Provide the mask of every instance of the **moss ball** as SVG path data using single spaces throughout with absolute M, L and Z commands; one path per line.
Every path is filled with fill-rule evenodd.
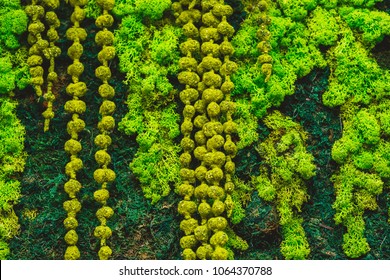
M 106 149 L 107 147 L 111 145 L 112 141 L 111 137 L 108 135 L 104 135 L 100 134 L 96 136 L 94 141 L 95 145 L 96 145 L 102 149 Z
M 219 116 L 220 112 L 221 112 L 220 107 L 217 103 L 213 101 L 214 102 L 210 102 L 207 107 L 207 112 L 209 117 L 212 118 L 217 118 Z
M 192 249 L 186 248 L 185 250 L 184 248 L 182 255 L 183 255 L 183 259 L 186 260 L 196 260 L 196 255 L 194 251 Z
M 225 133 L 228 134 L 233 134 L 237 133 L 237 124 L 234 122 L 230 120 L 231 121 L 228 121 L 223 124 L 224 130 Z
M 194 170 L 187 168 L 181 168 L 180 171 L 180 175 L 183 181 L 187 181 L 192 182 L 194 181 L 195 175 Z
M 221 4 L 217 3 L 219 4 L 214 5 L 212 11 L 212 13 L 216 16 L 221 17 L 225 16 L 227 17 L 232 15 L 233 13 L 233 9 L 232 7 L 228 5 Z
M 77 97 L 80 98 L 84 96 L 87 92 L 87 85 L 83 82 L 78 82 L 76 83 L 70 83 L 66 88 L 66 93 L 73 97 Z
M 221 86 L 222 82 L 222 78 L 220 75 L 216 74 L 212 71 L 210 71 L 203 74 L 203 80 L 204 84 L 208 87 L 213 87 L 218 88 Z M 218 67 L 218 71 L 219 69 L 221 67 Z
M 195 158 L 196 158 L 201 161 L 202 161 L 204 156 L 207 152 L 207 151 L 206 147 L 202 146 L 199 146 L 195 148 L 194 153 Z
M 227 161 L 225 165 L 225 171 L 228 173 L 233 174 L 235 171 L 235 164 L 234 162 L 230 160 L 231 161 Z
M 226 182 L 224 186 L 226 192 L 230 193 L 234 191 L 233 190 L 235 189 L 235 186 L 233 182 Z
M 181 131 L 183 135 L 187 135 L 191 133 L 193 129 L 193 124 L 190 120 L 186 119 L 185 119 L 181 125 Z
M 95 170 L 93 175 L 95 180 L 98 184 L 104 184 L 102 183 L 112 182 L 116 179 L 116 175 L 114 171 L 108 168 L 100 168 Z
M 31 23 L 28 27 L 28 31 L 35 36 L 41 33 L 45 30 L 45 27 L 43 23 L 39 21 L 37 22 Z
M 66 212 L 70 213 L 74 213 L 74 214 L 78 213 L 81 209 L 81 204 L 78 200 L 74 199 L 70 199 L 72 200 L 68 200 L 63 203 L 63 207 Z
M 186 37 L 195 39 L 195 38 L 199 37 L 199 31 L 195 25 L 191 22 L 188 22 L 182 27 L 183 33 Z
M 43 58 L 39 55 L 33 55 L 28 57 L 27 62 L 28 66 L 30 66 L 30 69 L 35 66 L 38 66 L 42 64 L 43 62 Z
M 220 53 L 224 56 L 229 56 L 233 55 L 234 51 L 234 48 L 231 42 L 227 41 L 223 41 L 220 45 Z
M 190 165 L 192 158 L 190 153 L 186 152 L 185 152 L 180 155 L 180 160 L 181 166 L 186 167 L 188 167 Z
M 229 37 L 233 36 L 233 35 L 235 31 L 232 25 L 231 25 L 225 20 L 223 20 L 223 21 L 219 23 L 217 28 L 218 32 L 224 36 Z
M 82 21 L 85 19 L 86 14 L 85 10 L 80 8 L 81 7 L 76 7 L 74 10 L 74 11 L 71 16 L 71 22 L 74 23 Z
M 219 122 L 215 121 L 211 121 L 205 124 L 204 124 L 203 128 L 202 128 L 205 135 L 209 138 L 213 137 L 215 135 L 222 134 L 223 130 L 223 125 Z
M 114 41 L 114 35 L 111 31 L 105 30 L 104 30 L 97 32 L 97 33 L 95 37 L 95 41 L 98 46 L 109 46 L 113 45 Z
M 33 77 L 42 77 L 44 73 L 44 71 L 43 67 L 39 66 L 34 66 L 36 67 L 31 67 L 30 70 L 30 75 Z
M 261 64 L 268 63 L 272 63 L 273 59 L 272 58 L 269 54 L 263 54 L 259 56 L 258 61 Z
M 112 60 L 115 56 L 116 53 L 115 48 L 116 47 L 110 46 L 105 46 L 98 54 L 98 58 L 99 62 L 103 64 L 108 61 Z
M 50 42 L 54 42 L 58 40 L 59 38 L 59 36 L 57 30 L 53 29 L 55 28 L 51 28 L 47 31 L 47 35 Z
M 69 177 L 73 178 L 77 172 L 81 170 L 83 167 L 83 163 L 81 160 L 81 159 L 73 157 L 70 162 L 65 165 L 65 172 Z
M 68 153 L 73 155 L 79 153 L 82 149 L 81 143 L 79 141 L 72 139 L 68 140 L 67 140 L 64 147 L 64 150 Z
M 104 116 L 105 115 L 111 115 L 115 112 L 116 106 L 114 102 L 109 100 L 104 100 L 99 109 L 99 113 Z
M 195 113 L 195 107 L 191 105 L 186 105 L 184 108 L 183 113 L 183 117 L 188 119 L 192 119 L 194 117 Z
M 111 158 L 109 154 L 104 150 L 100 150 L 95 153 L 95 159 L 97 163 L 101 166 L 106 166 L 110 164 L 111 160 Z
M 210 244 L 213 246 L 219 246 L 221 247 L 225 245 L 228 241 L 228 236 L 225 232 L 221 231 L 217 231 L 219 232 L 214 233 L 210 239 Z
M 68 100 L 65 104 L 64 108 L 67 113 L 74 114 L 82 114 L 85 112 L 86 108 L 86 104 L 84 101 L 80 100 Z
M 211 171 L 210 169 L 206 174 L 206 177 L 205 177 L 208 182 L 212 184 L 218 184 L 223 178 L 224 173 L 223 173 L 222 169 L 218 167 L 214 167 Z M 221 187 L 220 189 L 222 189 Z
M 233 141 L 229 140 L 228 139 L 225 143 L 224 148 L 225 152 L 229 155 L 231 156 L 235 156 L 237 153 L 237 147 Z
M 113 216 L 114 212 L 112 208 L 108 206 L 104 206 L 100 208 L 99 208 L 96 213 L 96 216 L 99 220 L 104 219 L 108 219 Z
M 102 98 L 112 99 L 115 95 L 115 89 L 111 86 L 108 84 L 104 84 L 100 85 L 98 90 L 99 94 Z
M 78 246 L 68 246 L 65 252 L 64 257 L 65 260 L 78 260 L 80 257 L 80 253 L 78 248 L 76 247 Z
M 94 236 L 97 238 L 102 239 L 106 239 L 110 237 L 111 237 L 112 233 L 111 229 L 107 226 L 102 225 L 98 226 L 97 226 L 94 231 Z
M 64 188 L 65 192 L 69 195 L 70 198 L 75 198 L 75 195 L 80 191 L 81 187 L 81 183 L 74 179 L 71 179 L 64 184 Z
M 220 35 L 217 28 L 211 27 L 201 27 L 200 30 L 200 36 L 203 42 L 213 41 L 217 41 L 220 39 Z
M 202 219 L 207 219 L 211 214 L 211 207 L 207 202 L 203 202 L 199 204 L 198 208 L 198 212 Z
M 202 114 L 206 113 L 206 102 L 204 100 L 200 99 L 196 101 L 194 105 L 195 110 L 200 114 Z
M 111 71 L 109 67 L 107 66 L 102 65 L 98 67 L 97 67 L 95 71 L 95 76 L 99 79 L 104 82 L 104 81 L 108 81 L 111 77 Z
M 193 54 L 198 53 L 200 49 L 200 45 L 198 41 L 193 39 L 189 39 L 187 40 L 181 44 L 180 45 L 180 49 L 182 53 L 182 54 L 186 55 L 189 54 Z
M 67 217 L 64 221 L 63 223 L 66 229 L 69 230 L 76 229 L 78 225 L 78 221 L 73 217 Z
M 220 45 L 217 44 L 212 42 L 203 42 L 201 46 L 201 51 L 204 56 L 210 55 L 214 57 L 218 57 L 220 54 Z
M 214 215 L 215 216 L 220 216 L 225 210 L 225 204 L 223 202 L 219 200 L 215 200 L 212 206 L 212 212 Z
M 115 127 L 115 119 L 111 116 L 103 116 L 101 120 L 98 124 L 98 129 L 102 132 L 112 131 Z
M 102 246 L 99 251 L 98 254 L 100 260 L 108 260 L 112 254 L 112 251 L 110 247 L 106 246 Z
M 212 260 L 227 260 L 228 258 L 229 253 L 228 252 L 225 248 L 219 247 L 217 247 L 213 252 L 211 255 L 212 256 Z
M 225 193 L 224 189 L 218 186 L 210 186 L 208 190 L 208 196 L 213 199 L 216 199 L 223 200 Z
M 207 242 L 209 237 L 209 230 L 207 226 L 206 225 L 202 225 L 195 228 L 194 233 L 195 236 L 198 241 L 203 242 Z
M 68 40 L 73 41 L 84 41 L 87 37 L 87 33 L 85 29 L 84 28 L 76 27 L 70 27 L 66 32 L 66 36 Z
M 45 14 L 45 10 L 43 6 L 39 5 L 28 5 L 25 7 L 25 11 L 26 13 L 29 17 L 38 19 L 43 17 Z
M 84 130 L 85 126 L 85 122 L 83 120 L 79 119 L 75 119 L 68 122 L 67 126 L 67 130 L 68 134 L 72 136 L 72 138 L 76 138 L 74 136 L 78 134 L 76 133 L 79 133 Z
M 197 207 L 196 206 L 196 202 L 183 200 L 179 202 L 178 206 L 178 210 L 179 214 L 180 214 L 187 218 L 190 218 L 191 215 L 196 212 Z
M 56 72 L 49 72 L 47 78 L 48 81 L 52 82 L 56 82 L 58 78 L 58 76 Z
M 70 230 L 65 234 L 65 235 L 64 239 L 67 244 L 72 246 L 77 244 L 78 240 L 78 235 L 74 229 Z
M 202 182 L 203 180 L 204 182 L 205 178 L 207 171 L 208 171 L 206 167 L 202 165 L 198 166 L 195 170 L 195 175 L 198 180 Z
M 178 194 L 184 197 L 190 198 L 193 195 L 194 191 L 194 187 L 192 185 L 184 183 L 185 184 L 181 184 L 178 188 Z
M 198 82 L 200 81 L 200 78 L 197 73 L 190 71 L 183 71 L 178 74 L 178 79 L 181 84 L 188 85 L 192 87 L 196 87 Z
M 227 76 L 231 76 L 234 72 L 236 72 L 238 67 L 236 63 L 232 61 L 228 60 L 222 66 L 220 70 L 221 75 L 225 77 Z
M 69 57 L 73 60 L 77 59 L 81 59 L 80 58 L 83 53 L 83 45 L 78 42 L 74 42 L 68 49 L 67 53 Z
M 201 146 L 201 145 L 205 145 L 207 140 L 207 139 L 203 131 L 201 130 L 199 131 L 197 131 L 194 136 L 196 143 Z
M 208 244 L 204 244 L 200 246 L 199 246 L 197 250 L 196 249 L 196 254 L 199 259 L 202 260 L 210 259 L 212 254 L 213 250 L 212 246 Z
M 218 135 L 215 135 L 208 140 L 207 141 L 207 150 L 211 151 L 216 150 L 222 147 L 225 142 L 225 140 L 222 135 L 216 134 Z
M 67 69 L 67 73 L 71 76 L 79 77 L 84 71 L 84 65 L 79 61 L 74 61 L 73 64 L 69 65 Z
M 98 5 L 104 10 L 105 10 L 109 11 L 113 9 L 115 5 L 115 0 L 96 0 L 97 5 Z
M 202 14 L 202 20 L 203 24 L 209 27 L 217 27 L 220 22 L 220 21 L 213 13 L 209 12 Z
M 227 226 L 227 221 L 224 217 L 218 216 L 220 217 L 214 217 L 209 219 L 207 224 L 210 229 L 214 231 L 223 231 Z
M 189 218 L 189 219 L 182 220 L 180 223 L 180 229 L 187 235 L 189 235 L 193 233 L 195 228 L 198 226 L 198 222 L 197 220 L 193 218 Z
M 181 101 L 185 104 L 190 104 L 194 102 L 198 99 L 199 95 L 198 91 L 196 89 L 192 88 L 187 88 L 189 89 L 184 89 L 184 90 L 180 92 L 180 97 Z
M 114 22 L 114 19 L 112 15 L 108 14 L 106 14 L 98 16 L 95 22 L 96 26 L 99 28 L 107 28 L 112 26 Z
M 194 122 L 195 127 L 199 128 L 200 129 L 209 121 L 207 117 L 203 115 L 197 115 L 199 116 L 195 117 Z
M 195 58 L 191 57 L 181 57 L 179 60 L 179 66 L 181 70 L 195 71 L 197 70 L 197 66 L 198 64 Z
M 186 235 L 188 236 L 183 236 L 180 240 L 180 245 L 182 249 L 188 249 L 194 247 L 197 243 L 197 241 L 194 235 Z
M 202 95 L 202 99 L 207 103 L 213 102 L 213 101 L 218 103 L 223 99 L 224 95 L 222 91 L 218 89 L 213 88 L 209 88 L 205 90 L 204 90 Z
M 181 141 L 181 146 L 183 150 L 187 152 L 191 152 L 195 147 L 195 142 L 191 139 L 187 137 L 184 137 Z

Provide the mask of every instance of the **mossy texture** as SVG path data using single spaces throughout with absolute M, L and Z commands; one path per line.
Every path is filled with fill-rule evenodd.
M 35 0 L 23 2 L 23 8 L 18 0 L 0 1 L 0 259 L 223 259 L 390 259 L 389 225 L 390 129 L 389 97 L 390 79 L 388 52 L 390 44 L 390 7 L 386 0 L 293 0 L 289 1 L 221 0 L 93 0 L 57 1 Z

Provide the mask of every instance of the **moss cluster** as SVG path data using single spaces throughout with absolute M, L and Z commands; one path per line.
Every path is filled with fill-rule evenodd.
M 30 5 L 25 6 L 25 12 L 30 18 L 28 29 L 28 42 L 31 46 L 29 50 L 29 57 L 27 61 L 30 68 L 31 82 L 35 90 L 38 97 L 43 96 L 48 106 L 42 115 L 45 120 L 44 127 L 44 131 L 49 130 L 50 120 L 54 117 L 53 104 L 55 97 L 53 90 L 53 85 L 57 80 L 58 76 L 55 70 L 55 58 L 61 54 L 61 50 L 55 44 L 59 37 L 57 30 L 60 26 L 60 22 L 54 10 L 58 8 L 61 3 L 57 0 L 33 0 Z M 48 69 L 45 69 L 44 60 L 50 61 Z M 46 29 L 45 23 L 48 27 L 45 37 L 44 33 Z M 44 76 L 45 72 L 47 72 L 47 76 L 45 80 Z
M 125 83 L 128 87 L 128 106 L 129 110 L 118 125 L 118 129 L 129 135 L 135 135 L 139 148 L 136 156 L 130 165 L 131 170 L 135 173 L 140 182 L 146 198 L 152 199 L 152 203 L 158 202 L 162 197 L 167 196 L 172 188 L 172 184 L 177 184 L 179 180 L 179 161 L 178 154 L 180 149 L 174 140 L 180 135 L 179 124 L 179 116 L 176 112 L 177 106 L 173 101 L 177 93 L 171 82 L 178 71 L 178 63 L 179 57 L 178 42 L 182 34 L 180 28 L 164 23 L 160 20 L 163 14 L 170 6 L 170 1 L 118 1 L 114 13 L 122 19 L 121 23 L 115 34 L 115 46 L 119 61 L 120 70 L 126 74 Z M 148 19 L 153 21 L 153 25 L 149 23 Z

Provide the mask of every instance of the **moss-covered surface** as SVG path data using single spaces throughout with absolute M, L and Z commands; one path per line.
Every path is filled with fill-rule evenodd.
M 62 188 L 67 179 L 63 169 L 69 158 L 63 148 L 67 139 L 66 124 L 70 117 L 62 108 L 68 97 L 65 92 L 65 87 L 70 80 L 65 70 L 70 60 L 64 52 L 58 60 L 59 85 L 55 88 L 56 100 L 54 105 L 56 113 L 49 132 L 43 133 L 43 101 L 37 102 L 32 88 L 15 93 L 19 103 L 18 116 L 26 129 L 25 151 L 28 155 L 24 172 L 20 177 L 22 198 L 14 208 L 19 220 L 20 232 L 10 243 L 11 259 L 62 259 L 67 245 L 63 238 L 66 232 L 63 223 L 66 213 L 62 206 L 67 197 Z M 311 251 L 308 259 L 346 259 L 342 247 L 345 228 L 341 225 L 336 225 L 333 218 L 335 213 L 332 207 L 335 197 L 333 185 L 329 178 L 340 168 L 331 158 L 331 150 L 334 142 L 342 137 L 342 125 L 339 109 L 323 106 L 322 95 L 328 88 L 329 69 L 315 69 L 307 76 L 298 80 L 294 94 L 286 97 L 278 110 L 300 124 L 308 134 L 307 149 L 313 156 L 317 174 L 307 182 L 309 199 L 302 209 L 303 224 Z M 112 259 L 181 259 L 180 238 L 182 234 L 179 228 L 180 218 L 176 208 L 180 198 L 174 191 L 153 205 L 144 196 L 139 182 L 129 167 L 138 149 L 136 138 L 115 130 L 112 135 L 113 143 L 110 152 L 113 160 L 112 166 L 118 177 L 111 187 L 109 203 L 116 214 L 107 222 L 114 234 L 108 241 L 113 251 Z M 87 110 L 83 117 L 87 125 L 80 138 L 83 148 L 79 156 L 88 168 L 81 171 L 79 177 L 83 187 L 78 197 L 83 207 L 77 216 L 79 223 L 79 247 L 82 259 L 97 259 L 98 241 L 93 235 L 93 230 L 98 224 L 95 213 L 99 206 L 93 199 L 93 193 L 98 187 L 92 175 L 97 166 L 93 156 L 96 150 L 93 140 L 98 133 L 96 126 L 100 101 L 97 91 L 100 82 L 94 77 L 94 70 L 99 64 L 97 57 L 98 48 L 92 43 L 96 31 L 92 20 L 87 20 L 89 42 L 84 45 L 86 55 L 84 59 L 85 71 L 82 77 L 87 83 L 89 90 L 86 96 Z M 236 234 L 248 242 L 249 249 L 235 253 L 236 259 L 283 259 L 280 249 L 282 234 L 276 209 L 254 192 L 244 199 L 245 217 L 232 227 Z M 378 210 L 365 212 L 366 236 L 371 249 L 362 259 L 390 259 L 390 228 L 387 221 L 390 204 L 389 190 L 378 196 Z M 250 182 L 253 176 L 258 176 L 261 161 L 253 143 L 240 151 L 236 157 L 236 176 L 243 182 Z M 119 121 L 127 112 L 127 88 L 122 82 L 125 78 L 119 71 L 115 71 L 112 80 L 116 89 L 115 101 L 117 108 L 114 117 Z M 389 59 L 390 39 L 386 38 L 372 50 L 373 55 L 383 69 L 389 69 Z M 237 29 L 247 14 L 239 1 L 225 1 L 236 10 L 231 23 Z M 62 23 L 60 33 L 69 26 L 70 9 L 62 7 L 58 14 Z M 260 142 L 264 141 L 271 131 L 260 121 L 257 130 Z M 379 9 L 389 12 L 390 6 L 384 2 L 376 4 Z M 62 49 L 67 49 L 70 44 L 61 38 L 59 42 Z M 111 69 L 118 69 L 118 61 L 114 60 L 111 65 Z

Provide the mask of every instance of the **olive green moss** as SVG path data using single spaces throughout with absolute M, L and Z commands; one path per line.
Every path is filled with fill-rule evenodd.
M 19 233 L 20 227 L 19 221 L 14 209 L 21 197 L 21 190 L 19 178 L 20 173 L 23 172 L 27 155 L 24 151 L 25 128 L 18 118 L 16 114 L 16 108 L 18 104 L 14 97 L 14 89 L 24 89 L 28 84 L 29 78 L 28 67 L 26 62 L 27 56 L 27 49 L 21 46 L 19 34 L 20 35 L 27 30 L 27 16 L 20 5 L 20 1 L 11 0 L 13 1 L 0 1 L 0 140 L 0 251 L 0 259 L 3 260 L 8 258 L 11 253 L 8 242 Z

